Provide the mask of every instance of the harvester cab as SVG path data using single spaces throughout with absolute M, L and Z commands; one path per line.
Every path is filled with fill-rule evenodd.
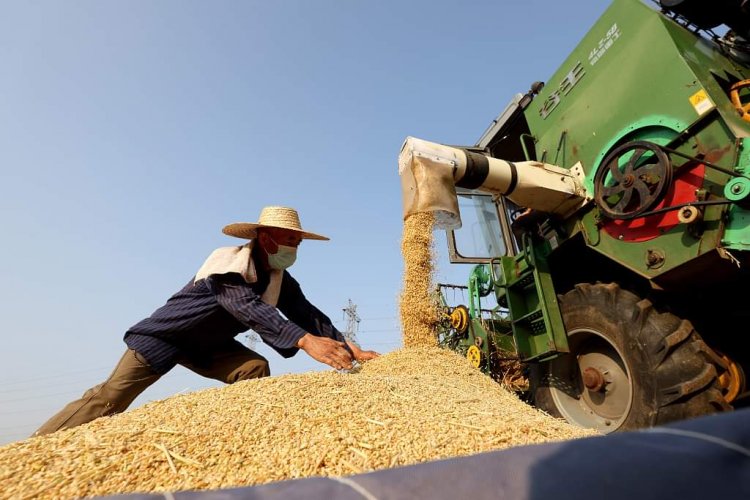
M 748 396 L 744 374 L 750 362 L 745 333 L 750 315 L 743 296 L 750 287 L 750 12 L 742 0 L 715 2 L 664 0 L 655 5 L 635 0 L 615 0 L 546 84 L 535 82 L 527 93 L 518 93 L 474 145 L 462 147 L 442 145 L 409 136 L 402 145 L 399 162 L 405 218 L 416 212 L 433 211 L 437 226 L 448 231 L 450 262 L 474 264 L 466 285 L 441 284 L 442 289 L 461 287 L 468 291 L 469 304 L 449 305 L 445 293 L 438 296 L 446 316 L 439 331 L 440 342 L 466 355 L 480 370 L 505 381 L 511 366 L 524 374 L 523 395 L 536 405 L 575 424 L 609 432 L 650 426 L 747 405 Z M 461 240 L 484 241 L 483 248 L 464 248 Z M 481 308 L 486 296 L 494 299 L 492 309 Z M 462 238 L 463 231 L 472 231 L 472 238 Z

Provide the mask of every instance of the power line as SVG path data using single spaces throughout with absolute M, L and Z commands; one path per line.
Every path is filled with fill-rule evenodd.
M 103 365 L 105 366 L 94 367 L 66 372 L 62 372 L 52 375 L 30 378 L 26 378 L 19 380 L 10 380 L 3 381 L 3 386 L 6 387 L 16 385 L 22 385 L 35 382 L 40 382 L 48 380 L 57 380 L 74 375 L 94 372 L 111 370 L 112 365 Z M 393 320 L 397 319 L 396 316 L 360 318 L 356 312 L 356 305 L 352 304 L 350 299 L 350 303 L 354 308 L 354 312 L 356 316 L 357 329 L 355 333 L 360 333 L 397 332 L 397 330 L 369 330 L 358 332 L 358 324 L 362 321 L 370 321 Z M 23 388 L 1 389 L 0 394 L 23 391 Z M 340 323 L 345 320 L 340 320 L 335 323 Z
M 0 412 L 0 415 L 7 415 L 23 413 L 44 412 L 49 412 L 51 408 L 36 408 L 34 409 L 23 409 L 8 411 L 4 411 Z
M 36 400 L 49 398 L 58 396 L 78 394 L 82 393 L 79 389 L 75 391 L 71 390 L 69 391 L 52 393 L 50 394 L 34 394 L 36 395 L 21 398 L 3 399 L 3 403 L 11 403 L 23 401 Z
M 72 390 L 47 394 L 35 394 L 27 397 L 6 399 L 8 398 L 2 398 L 3 403 L 9 403 L 54 397 L 64 395 L 69 395 L 82 394 L 90 385 L 87 386 L 82 382 L 80 390 Z M 201 375 L 187 369 L 183 372 L 171 372 L 168 374 L 163 376 L 158 380 L 165 380 L 170 381 L 176 378 L 179 378 L 187 376 L 195 376 L 202 377 Z
M 0 391 L 0 394 L 9 394 L 14 393 L 29 392 L 35 388 L 42 386 L 42 385 L 37 385 L 32 387 L 11 389 L 5 390 Z M 55 382 L 54 387 L 66 386 L 73 385 L 82 385 L 82 379 L 78 379 L 76 380 L 72 380 L 61 382 Z M 43 385 L 47 386 L 47 384 Z
M 102 366 L 100 367 L 83 369 L 46 376 L 16 381 L 17 386 L 7 389 L 0 390 L 0 395 L 10 395 L 27 392 L 28 396 L 8 398 L 0 398 L 4 404 L 51 398 L 65 395 L 70 396 L 84 393 L 85 389 L 93 385 L 89 379 L 88 383 L 83 377 L 73 380 L 59 381 L 63 378 L 95 372 L 102 372 L 112 367 Z M 79 389 L 73 389 L 41 394 L 35 393 L 35 389 L 41 387 L 39 383 L 50 380 L 55 380 L 54 384 L 42 384 L 47 387 L 55 387 L 79 385 Z M 349 331 L 353 331 L 356 335 L 361 318 L 356 312 L 356 306 L 349 300 L 349 307 L 343 311 L 350 310 L 349 322 L 350 326 Z M 163 376 L 161 380 L 171 380 L 177 377 L 194 376 L 201 376 L 189 370 L 182 372 L 171 372 Z M 375 333 L 400 333 L 395 329 L 381 329 L 379 330 L 366 330 L 358 333 L 370 334 Z M 394 341 L 392 342 L 368 342 L 368 345 L 397 346 L 400 342 Z M 396 319 L 391 317 L 372 318 L 373 319 Z M 5 387 L 14 382 L 4 382 Z M 27 383 L 29 387 L 19 387 Z
M 21 425 L 0 427 L 0 430 L 5 430 L 22 429 L 30 427 L 30 424 L 23 424 Z
M 35 382 L 53 379 L 57 380 L 62 377 L 84 373 L 96 371 L 101 371 L 112 367 L 110 366 L 104 366 L 97 368 L 88 368 L 86 369 L 60 373 L 58 374 L 41 377 L 37 377 L 32 379 L 28 379 L 13 381 L 4 381 L 2 384 L 6 386 L 10 384 L 21 384 L 31 382 Z M 0 391 L 2 393 L 7 391 Z

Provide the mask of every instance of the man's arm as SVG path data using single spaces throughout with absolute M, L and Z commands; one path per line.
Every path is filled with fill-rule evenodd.
M 345 343 L 345 339 L 340 331 L 336 329 L 329 317 L 322 312 L 309 301 L 302 292 L 300 285 L 288 272 L 284 272 L 278 304 L 279 310 L 289 319 L 307 331 L 317 336 L 326 337 Z
M 290 349 L 299 348 L 315 359 L 338 369 L 351 367 L 352 356 L 346 348 L 344 343 L 330 338 L 319 337 L 312 335 L 294 322 L 283 318 L 276 308 L 262 301 L 260 297 L 239 275 L 228 274 L 211 277 L 209 285 L 220 305 L 244 325 L 257 331 L 263 341 L 283 353 L 289 353 Z
M 262 301 L 261 298 L 243 278 L 237 274 L 231 273 L 230 274 L 210 276 L 208 284 L 220 305 L 240 322 L 244 325 L 257 331 L 263 341 L 275 348 L 284 350 L 285 349 L 295 348 L 300 338 L 307 334 L 305 330 L 293 322 L 282 317 L 276 308 Z
M 289 273 L 285 272 L 278 306 L 285 316 L 309 332 L 316 336 L 329 338 L 344 344 L 351 357 L 358 361 L 367 361 L 380 355 L 374 351 L 366 351 L 359 348 L 356 344 L 345 339 L 342 333 L 336 328 L 328 317 L 310 302 L 304 295 L 299 284 Z

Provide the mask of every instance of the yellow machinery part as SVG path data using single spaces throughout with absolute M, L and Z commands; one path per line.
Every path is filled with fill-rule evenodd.
M 468 348 L 466 356 L 472 366 L 479 369 L 482 359 L 482 352 L 477 346 L 473 345 Z
M 723 397 L 728 403 L 732 403 L 739 394 L 745 390 L 745 377 L 741 367 L 725 355 L 718 353 L 724 363 L 725 369 L 719 376 L 719 383 L 722 389 Z
M 731 86 L 730 93 L 730 100 L 737 110 L 742 119 L 750 122 L 750 104 L 741 102 L 740 91 L 745 88 L 750 87 L 750 80 L 742 80 Z
M 468 309 L 464 306 L 458 306 L 451 312 L 450 317 L 451 325 L 457 332 L 462 334 L 467 330 L 469 323 L 469 316 Z

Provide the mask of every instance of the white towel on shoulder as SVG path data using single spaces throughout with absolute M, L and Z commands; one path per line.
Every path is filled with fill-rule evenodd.
M 216 249 L 211 253 L 196 274 L 194 283 L 209 276 L 216 274 L 239 273 L 247 283 L 254 283 L 258 280 L 251 254 L 253 241 L 242 246 L 224 247 Z M 269 283 L 261 298 L 266 303 L 275 307 L 278 301 L 283 274 L 282 270 L 271 270 Z
M 268 285 L 261 298 L 265 302 L 270 305 L 276 307 L 278 302 L 283 274 L 283 270 L 270 270 L 270 280 Z
M 242 246 L 224 247 L 219 248 L 213 251 L 206 260 L 196 274 L 194 283 L 209 276 L 216 274 L 237 273 L 241 275 L 246 282 L 253 283 L 257 281 L 257 277 L 253 261 L 251 257 L 252 242 Z

